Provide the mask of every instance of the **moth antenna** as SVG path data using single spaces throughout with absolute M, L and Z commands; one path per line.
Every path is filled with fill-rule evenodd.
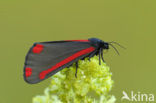
M 113 47 L 113 49 L 118 53 L 116 54 L 120 55 L 117 49 L 110 43 L 108 44 Z
M 109 44 L 113 43 L 119 46 L 124 49 L 127 49 L 125 47 L 118 43 L 114 41 L 110 42 L 109 43 Z

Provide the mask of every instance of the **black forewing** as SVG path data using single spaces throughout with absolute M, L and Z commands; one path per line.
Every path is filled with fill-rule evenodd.
M 32 46 L 27 55 L 26 58 L 24 69 L 24 78 L 26 82 L 31 83 L 37 83 L 53 75 L 62 69 L 69 66 L 80 59 L 81 59 L 89 55 L 90 54 L 86 54 L 79 57 L 73 60 L 58 68 L 51 72 L 46 75 L 44 79 L 40 79 L 39 76 L 39 75 L 41 72 L 50 68 L 61 61 L 78 52 L 84 49 L 92 47 L 90 43 L 91 42 L 75 42 L 69 41 L 71 42 L 65 41 L 59 41 L 55 42 L 46 42 L 36 43 Z M 34 54 L 33 49 L 37 44 L 43 45 L 43 49 L 41 53 L 35 53 Z M 32 69 L 31 73 L 32 72 L 30 76 L 28 77 L 25 76 L 25 69 L 28 67 Z

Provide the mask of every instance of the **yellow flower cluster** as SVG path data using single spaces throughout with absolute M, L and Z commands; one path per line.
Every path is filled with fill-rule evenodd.
M 98 56 L 93 56 L 89 62 L 88 58 L 84 59 L 86 60 L 79 60 L 78 64 L 79 64 L 77 75 L 77 79 L 75 76 L 76 68 L 76 66 L 74 65 L 68 68 L 64 68 L 64 69 L 53 76 L 51 82 L 50 86 L 45 89 L 45 92 L 43 96 L 37 96 L 33 98 L 33 103 L 115 103 L 115 99 L 116 100 L 114 96 L 109 94 L 113 84 L 113 82 L 111 78 L 112 75 L 110 71 L 109 72 L 110 69 L 106 64 L 101 61 L 101 65 L 99 65 L 99 61 Z

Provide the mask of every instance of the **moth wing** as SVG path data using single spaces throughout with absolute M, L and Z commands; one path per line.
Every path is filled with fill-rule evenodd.
M 75 62 L 87 56 L 96 49 L 92 46 L 91 46 L 90 42 L 86 42 L 70 41 L 62 41 L 58 42 L 58 41 L 56 42 L 47 42 L 35 43 L 30 49 L 26 57 L 24 69 L 24 78 L 26 82 L 33 84 L 33 83 L 37 83 L 53 75 L 62 69 L 71 65 Z

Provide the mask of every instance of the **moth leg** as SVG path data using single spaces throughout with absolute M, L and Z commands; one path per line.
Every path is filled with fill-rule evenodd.
M 77 75 L 78 65 L 78 60 L 76 63 L 76 69 L 75 76 L 77 79 Z
M 101 49 L 100 47 L 99 54 L 99 65 L 101 65 Z
M 90 54 L 89 56 L 89 60 L 90 62 L 90 58 L 94 56 L 96 54 L 97 50 L 96 50 Z
M 103 56 L 103 49 L 101 49 L 101 57 L 103 62 L 105 62 Z

